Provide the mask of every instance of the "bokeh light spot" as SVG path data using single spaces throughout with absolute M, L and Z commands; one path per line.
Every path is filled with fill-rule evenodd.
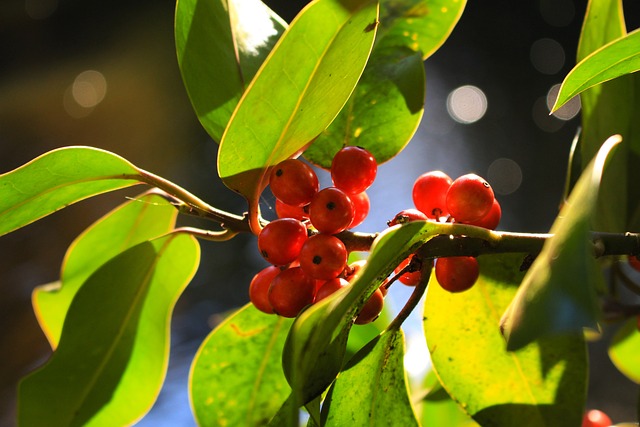
M 54 13 L 58 6 L 58 0 L 25 0 L 25 10 L 28 16 L 32 19 L 37 20 L 41 20 L 45 19 L 49 17 Z
M 533 43 L 530 50 L 530 59 L 536 70 L 543 74 L 550 75 L 558 73 L 564 65 L 565 61 L 565 53 L 563 47 L 555 40 L 547 38 L 542 38 Z
M 563 27 L 568 25 L 573 21 L 575 14 L 575 7 L 572 0 L 541 0 L 539 4 L 540 12 L 543 19 L 547 24 L 557 27 Z
M 489 167 L 487 173 L 487 179 L 491 184 L 495 193 L 501 195 L 506 195 L 511 194 L 518 190 L 522 182 L 522 170 L 519 164 L 513 160 L 508 158 L 499 158 L 492 162 Z
M 88 70 L 79 74 L 64 94 L 63 103 L 65 110 L 71 117 L 78 118 L 84 117 L 91 113 L 96 106 L 102 102 L 107 92 L 107 81 L 103 74 L 94 70 Z
M 561 120 L 569 120 L 575 117 L 581 110 L 581 106 L 580 97 L 576 96 L 570 100 L 564 105 L 559 109 L 553 113 L 553 117 L 554 116 Z M 561 86 L 560 84 L 556 84 L 550 88 L 547 94 L 546 103 L 548 111 L 550 111 L 554 104 Z
M 486 112 L 488 106 L 487 99 L 483 91 L 474 86 L 468 85 L 457 88 L 447 96 L 447 110 L 452 118 L 459 123 L 468 124 L 476 122 L 482 118 Z

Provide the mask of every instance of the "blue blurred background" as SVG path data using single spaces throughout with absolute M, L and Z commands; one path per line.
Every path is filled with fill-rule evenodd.
M 184 90 L 177 65 L 173 35 L 175 1 L 3 0 L 0 4 L 0 173 L 8 171 L 53 148 L 70 145 L 90 145 L 116 152 L 141 167 L 179 183 L 215 206 L 241 214 L 245 202 L 222 185 L 214 169 L 217 146 L 200 127 Z M 427 78 L 426 109 L 421 126 L 406 151 L 379 168 L 379 176 L 370 191 L 371 215 L 358 229 L 379 232 L 396 212 L 411 206 L 411 184 L 424 171 L 440 169 L 455 177 L 472 171 L 486 177 L 493 186 L 504 210 L 500 230 L 546 233 L 555 217 L 562 193 L 569 146 L 579 124 L 579 104 L 574 103 L 558 117 L 548 115 L 548 101 L 572 66 L 586 1 L 544 0 L 525 2 L 490 0 L 470 3 L 448 42 L 425 63 Z M 30 294 L 35 286 L 57 280 L 65 249 L 85 227 L 141 189 L 131 189 L 87 200 L 0 239 L 0 426 L 14 425 L 16 388 L 19 378 L 45 361 L 51 352 L 31 309 Z M 263 265 L 252 236 L 240 236 L 225 244 L 202 242 L 203 256 L 199 273 L 179 301 L 174 314 L 170 370 L 158 403 L 140 425 L 193 426 L 187 395 L 187 376 L 191 360 L 200 342 L 225 313 L 248 302 L 248 281 Z M 613 369 L 605 353 L 606 337 L 592 346 L 593 371 L 588 405 L 608 411 L 615 421 L 633 420 L 638 389 Z M 273 0 L 265 2 L 289 21 L 306 2 L 302 1 Z M 427 365 L 419 343 L 409 342 L 411 369 L 421 373 Z M 624 1 L 630 31 L 640 23 L 638 2 Z M 391 293 L 390 308 L 398 310 L 407 292 L 400 289 Z M 412 333 L 421 331 L 416 319 L 407 327 Z M 272 209 L 273 200 L 265 196 L 264 210 Z

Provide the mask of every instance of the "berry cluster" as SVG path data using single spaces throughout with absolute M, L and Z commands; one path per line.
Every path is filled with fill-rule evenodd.
M 249 291 L 251 301 L 260 310 L 269 314 L 273 313 L 286 317 L 295 317 L 303 308 L 328 296 L 348 284 L 360 265 L 347 266 L 348 251 L 344 244 L 336 235 L 363 222 L 369 211 L 369 198 L 365 192 L 374 181 L 377 171 L 377 163 L 372 154 L 360 147 L 346 146 L 334 156 L 331 167 L 332 186 L 320 190 L 317 175 L 311 167 L 297 159 L 288 159 L 275 166 L 271 171 L 269 185 L 276 200 L 276 211 L 278 218 L 265 226 L 258 235 L 258 248 L 263 257 L 272 265 L 259 272 L 252 280 Z M 362 309 L 356 320 L 358 324 L 372 322 L 382 310 L 384 296 L 381 290 L 377 290 Z
M 403 210 L 387 223 L 391 226 L 417 220 L 446 221 L 472 225 L 494 230 L 500 221 L 501 208 L 489 183 L 476 174 L 467 174 L 453 180 L 442 171 L 432 171 L 423 174 L 416 179 L 412 191 L 412 197 L 416 209 Z M 446 290 L 453 292 L 462 292 L 472 287 L 479 275 L 478 263 L 475 257 L 460 256 L 436 259 L 435 272 L 438 283 Z M 414 286 L 420 281 L 420 275 L 416 268 L 409 267 L 408 271 L 399 276 L 398 280 L 407 285 Z M 396 274 L 411 263 L 413 254 L 395 269 Z

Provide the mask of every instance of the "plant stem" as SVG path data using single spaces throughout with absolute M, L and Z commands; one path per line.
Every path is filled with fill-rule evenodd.
M 425 260 L 422 264 L 420 271 L 421 273 L 421 278 L 405 305 L 388 327 L 387 330 L 398 329 L 418 304 L 427 288 L 433 265 L 433 261 L 429 260 Z

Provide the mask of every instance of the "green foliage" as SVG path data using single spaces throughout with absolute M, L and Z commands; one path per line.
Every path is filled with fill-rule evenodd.
M 631 318 L 623 324 L 612 339 L 609 349 L 609 355 L 611 360 L 618 369 L 621 372 L 631 380 L 640 384 L 640 332 L 638 328 L 638 322 L 636 318 Z

